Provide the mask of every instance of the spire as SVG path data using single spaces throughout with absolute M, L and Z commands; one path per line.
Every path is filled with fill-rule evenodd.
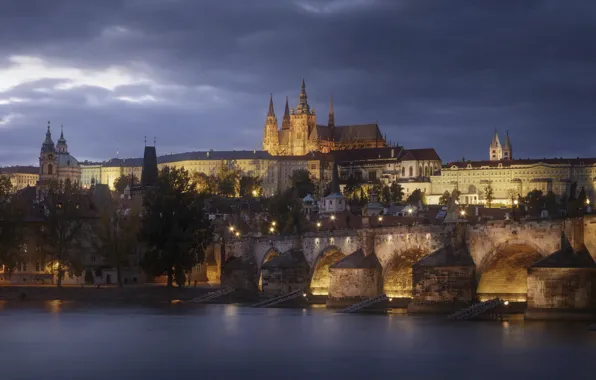
M 334 128 L 335 126 L 334 112 L 333 101 L 332 96 L 330 96 L 330 108 L 328 122 L 328 127 L 330 128 Z
M 290 115 L 288 98 L 286 95 L 285 109 L 284 114 L 282 121 L 282 130 L 289 130 L 290 128 Z
M 272 98 L 272 94 L 270 94 L 270 99 L 269 108 L 267 116 L 275 116 L 273 102 Z
M 500 147 L 500 142 L 496 128 L 495 129 L 493 139 L 491 143 L 491 147 Z
M 305 82 L 304 77 L 302 80 L 300 98 L 299 104 L 296 111 L 297 114 L 306 113 L 306 114 L 310 113 L 310 108 L 308 104 L 306 91 L 305 88 Z
M 507 129 L 506 137 L 505 148 L 511 150 L 512 148 L 510 139 L 509 134 Z
M 50 127 L 50 121 L 48 121 L 48 124 L 44 142 L 42 144 L 42 153 L 47 152 L 54 152 L 55 148 L 54 143 L 52 139 Z

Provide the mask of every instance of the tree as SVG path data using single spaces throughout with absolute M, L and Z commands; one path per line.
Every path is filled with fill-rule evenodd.
M 347 180 L 344 189 L 344 196 L 349 199 L 353 199 L 358 197 L 357 194 L 359 187 L 360 189 L 359 181 L 357 181 L 353 175 L 350 175 Z
M 117 282 L 119 287 L 123 287 L 122 278 L 122 267 L 128 265 L 128 257 L 136 252 L 138 243 L 137 238 L 139 227 L 139 218 L 140 210 L 136 207 L 129 208 L 124 205 L 120 204 L 116 201 L 112 201 L 107 208 L 102 210 L 99 221 L 94 226 L 94 234 L 93 245 L 96 252 L 103 257 L 106 264 L 116 268 L 117 274 Z
M 303 169 L 299 169 L 293 171 L 290 178 L 291 182 L 291 187 L 297 190 L 297 196 L 302 199 L 308 194 L 313 194 L 316 188 L 315 185 L 311 179 L 308 170 Z
M 492 208 L 492 203 L 494 199 L 494 191 L 490 183 L 485 187 L 484 192 L 486 203 L 490 209 L 491 206 Z
M 43 208 L 43 219 L 40 230 L 40 238 L 42 245 L 52 262 L 57 273 L 57 286 L 61 287 L 64 276 L 67 271 L 76 275 L 80 274 L 82 262 L 77 248 L 86 231 L 85 227 L 88 221 L 95 216 L 90 199 L 82 191 L 79 185 L 66 180 L 64 184 L 50 183 L 48 187 L 44 192 L 39 206 Z
M 195 184 L 196 189 L 199 193 L 207 195 L 214 195 L 218 194 L 218 178 L 214 175 L 209 175 L 202 172 L 193 172 L 192 178 Z
M 306 217 L 302 211 L 302 199 L 299 195 L 298 190 L 294 188 L 290 188 L 282 193 L 277 194 L 270 198 L 267 207 L 268 213 L 271 218 L 271 220 L 276 222 L 276 230 L 281 234 L 300 234 L 306 231 L 307 225 Z M 267 233 L 270 225 L 263 226 L 268 230 L 264 233 Z
M 23 226 L 23 209 L 16 196 L 12 194 L 12 186 L 9 177 L 4 176 L 0 176 L 0 267 L 4 265 L 5 271 L 10 276 L 23 259 L 22 256 L 22 245 L 24 241 Z
M 391 202 L 392 196 L 390 187 L 386 185 L 385 187 L 384 185 L 381 191 L 381 199 L 382 203 L 386 204 L 390 204 Z
M 184 273 L 188 272 L 198 263 L 203 261 L 206 247 L 212 241 L 212 228 L 205 214 L 203 197 L 198 194 L 196 186 L 191 180 L 187 170 L 166 167 L 160 171 L 156 185 L 145 193 L 143 201 L 143 210 L 141 214 L 140 237 L 147 247 L 141 266 L 149 273 L 155 276 L 166 274 L 168 287 L 172 287 L 175 275 L 178 284 L 184 284 Z
M 416 189 L 410 195 L 407 199 L 407 203 L 411 205 L 418 205 L 419 203 L 423 205 L 425 204 L 425 199 L 424 195 L 420 189 Z
M 239 188 L 240 170 L 235 168 L 234 166 L 228 163 L 222 162 L 220 170 L 217 176 L 218 190 L 218 194 L 222 196 L 231 197 L 237 196 L 239 192 Z
M 449 202 L 451 196 L 449 192 L 447 191 L 445 191 L 441 196 L 439 199 L 439 204 L 442 205 L 447 205 Z
M 404 194 L 403 189 L 401 185 L 394 181 L 393 181 L 390 187 L 391 197 L 391 202 L 394 203 L 398 203 L 402 202 Z
M 240 177 L 239 184 L 239 191 L 240 197 L 262 196 L 263 192 L 262 184 L 262 180 L 258 176 L 248 175 L 244 175 Z
M 130 185 L 131 187 L 134 185 L 138 184 L 139 182 L 138 178 L 133 174 L 129 176 L 123 175 L 119 177 L 115 180 L 113 185 L 115 189 L 115 191 L 119 194 L 123 194 L 126 187 Z
M 544 206 L 545 200 L 542 190 L 535 190 L 537 189 L 530 191 L 527 195 L 524 200 L 528 208 L 528 212 L 533 216 L 539 216 Z

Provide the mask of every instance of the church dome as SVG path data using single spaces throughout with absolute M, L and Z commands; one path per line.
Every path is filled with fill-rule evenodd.
M 58 168 L 80 168 L 80 164 L 78 160 L 74 157 L 68 153 L 61 153 L 63 154 L 58 154 L 58 160 L 57 165 L 58 163 Z

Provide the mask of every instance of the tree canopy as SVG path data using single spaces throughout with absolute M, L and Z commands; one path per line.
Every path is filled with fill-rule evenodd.
M 64 184 L 53 182 L 44 190 L 40 205 L 43 209 L 43 219 L 40 230 L 40 237 L 46 261 L 52 262 L 57 275 L 57 286 L 61 287 L 64 276 L 66 272 L 76 275 L 80 275 L 82 268 L 82 258 L 79 244 L 86 232 L 86 225 L 93 216 L 93 211 L 90 200 L 77 183 L 73 184 L 67 179 Z
M 297 196 L 303 199 L 308 194 L 315 194 L 316 187 L 314 183 L 311 179 L 308 170 L 303 169 L 299 169 L 293 171 L 290 178 L 291 182 L 291 188 L 295 189 L 297 193 Z
M 16 202 L 16 196 L 12 194 L 12 186 L 9 178 L 5 176 L 0 176 L 0 266 L 4 266 L 6 272 L 10 275 L 17 267 L 22 260 L 22 245 L 24 241 L 23 226 L 23 209 L 20 203 Z
M 115 180 L 113 185 L 115 190 L 118 194 L 122 194 L 127 186 L 130 185 L 132 186 L 140 183 L 138 177 L 137 179 L 136 175 L 132 174 L 133 175 L 123 175 L 119 177 Z
M 154 276 L 167 275 L 167 285 L 172 287 L 174 278 L 180 287 L 185 281 L 185 273 L 189 271 L 197 264 L 203 261 L 206 247 L 212 241 L 212 227 L 204 211 L 203 197 L 197 192 L 195 183 L 191 180 L 190 175 L 184 168 L 179 169 L 166 167 L 159 172 L 157 185 L 147 191 L 143 200 L 143 210 L 141 218 L 140 235 L 141 239 L 148 247 L 141 264 L 146 272 Z

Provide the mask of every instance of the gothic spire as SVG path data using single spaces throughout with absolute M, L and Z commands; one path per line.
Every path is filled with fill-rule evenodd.
M 496 128 L 494 134 L 491 144 L 492 147 L 500 147 L 501 144 L 500 143 L 498 135 Z
M 510 139 L 508 131 L 507 130 L 506 137 L 505 148 L 511 150 L 512 148 Z
M 290 115 L 288 98 L 286 95 L 285 109 L 284 114 L 282 121 L 282 130 L 289 130 L 290 128 Z
M 270 100 L 268 113 L 267 116 L 275 116 L 273 102 L 272 97 L 272 93 L 270 96 Z
M 305 82 L 304 77 L 302 80 L 300 98 L 299 104 L 297 107 L 297 112 L 298 114 L 303 113 L 310 113 L 310 108 L 308 104 L 306 91 L 305 88 Z
M 328 121 L 328 125 L 330 128 L 334 128 L 335 126 L 334 111 L 332 95 L 330 98 L 330 108 Z

